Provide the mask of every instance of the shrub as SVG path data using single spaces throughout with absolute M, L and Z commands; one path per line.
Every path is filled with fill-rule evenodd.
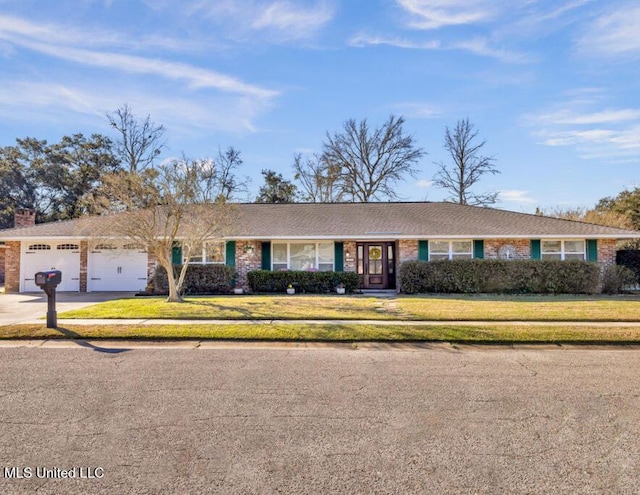
M 182 293 L 190 295 L 197 294 L 218 294 L 231 292 L 231 289 L 235 274 L 234 268 L 226 265 L 190 265 L 186 273 L 185 281 Z M 168 283 L 166 271 L 162 266 L 158 265 L 155 270 L 153 277 L 153 281 L 154 293 L 161 294 L 168 294 Z M 177 277 L 183 265 L 174 265 L 174 275 Z
M 355 290 L 359 287 L 359 278 L 356 273 L 344 272 L 277 271 L 256 270 L 248 273 L 247 275 L 249 287 L 255 292 L 285 292 L 289 284 L 292 284 L 296 291 L 308 293 L 326 293 L 333 292 L 338 284 L 343 284 L 347 292 L 351 292 Z
M 602 274 L 602 292 L 606 294 L 619 294 L 623 290 L 625 286 L 633 284 L 636 282 L 636 276 L 634 272 L 625 266 L 615 265 L 610 265 L 605 267 Z
M 616 264 L 624 266 L 630 269 L 634 273 L 635 277 L 635 282 L 640 283 L 640 250 L 626 249 L 624 250 L 620 250 L 616 252 Z
M 400 266 L 400 281 L 403 292 L 408 293 L 586 293 L 597 293 L 599 281 L 599 268 L 597 264 L 574 260 L 566 261 L 544 260 L 453 260 L 428 262 L 418 261 L 407 261 Z

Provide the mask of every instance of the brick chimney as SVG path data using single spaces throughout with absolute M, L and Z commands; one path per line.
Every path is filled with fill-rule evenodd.
M 17 228 L 35 226 L 35 211 L 30 209 L 24 208 L 16 208 L 14 214 L 14 227 Z

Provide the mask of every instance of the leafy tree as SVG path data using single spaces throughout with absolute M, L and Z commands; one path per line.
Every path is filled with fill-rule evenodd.
M 157 158 L 165 147 L 165 142 L 163 138 L 165 130 L 164 126 L 156 124 L 150 120 L 150 114 L 143 120 L 139 120 L 128 105 L 124 105 L 112 113 L 107 114 L 107 118 L 110 124 L 118 133 L 115 151 L 124 166 L 128 168 L 130 172 L 140 171 L 153 166 Z
M 303 201 L 329 203 L 342 201 L 344 193 L 344 186 L 339 165 L 327 161 L 324 156 L 315 154 L 310 157 L 303 158 L 302 154 L 298 153 L 294 157 L 293 169 L 295 174 L 294 179 L 298 181 L 301 192 L 300 196 Z
M 606 197 L 601 199 L 596 205 L 595 210 L 600 213 L 609 212 L 615 213 L 623 216 L 627 218 L 629 223 L 629 227 L 640 231 L 640 187 L 635 187 L 630 190 L 624 190 L 614 197 Z
M 262 174 L 264 179 L 264 185 L 261 186 L 256 201 L 258 203 L 294 203 L 296 200 L 297 187 L 289 181 L 283 178 L 283 176 L 271 170 L 262 170 Z
M 417 170 L 414 166 L 425 153 L 422 149 L 416 147 L 413 137 L 405 134 L 403 127 L 405 121 L 403 117 L 396 117 L 392 115 L 379 127 L 371 130 L 366 119 L 356 122 L 353 118 L 344 123 L 342 132 L 331 134 L 327 133 L 322 156 L 323 164 L 335 177 L 334 185 L 339 185 L 340 191 L 336 196 L 354 201 L 365 202 L 384 199 L 397 199 L 396 186 L 408 176 L 415 177 Z
M 173 247 L 180 243 L 185 258 L 189 259 L 195 250 L 201 248 L 205 241 L 222 237 L 232 221 L 234 209 L 220 197 L 216 201 L 202 202 L 203 192 L 202 169 L 197 161 L 184 158 L 138 172 L 119 172 L 106 177 L 105 186 L 112 201 L 112 208 L 115 214 L 105 217 L 99 238 L 126 238 L 137 244 L 145 246 L 147 250 L 167 272 L 169 291 L 168 302 L 182 302 L 181 292 L 189 265 L 184 263 L 178 276 L 174 275 L 172 260 Z
M 470 191 L 484 175 L 490 174 L 492 175 L 501 173 L 493 165 L 494 159 L 480 154 L 481 150 L 485 146 L 485 141 L 477 141 L 478 132 L 468 118 L 459 120 L 453 130 L 446 126 L 444 145 L 453 162 L 448 166 L 441 162 L 437 162 L 439 169 L 434 178 L 434 184 L 450 192 L 450 201 L 465 205 L 474 205 L 487 206 L 497 202 L 498 192 L 477 193 Z
M 622 228 L 632 228 L 630 220 L 627 216 L 617 212 L 609 210 L 588 209 L 583 207 L 566 208 L 556 207 L 557 208 L 545 209 L 537 208 L 535 213 L 541 216 L 546 216 L 568 220 L 579 221 L 600 225 Z
M 15 208 L 29 208 L 36 211 L 36 219 L 38 223 L 75 218 L 87 214 L 99 213 L 101 206 L 100 195 L 101 179 L 104 174 L 118 170 L 119 164 L 112 151 L 112 143 L 107 137 L 97 134 L 87 138 L 81 134 L 64 136 L 59 143 L 48 145 L 46 141 L 32 138 L 16 139 L 16 145 L 0 148 L 0 226 L 11 227 L 13 223 L 13 213 Z

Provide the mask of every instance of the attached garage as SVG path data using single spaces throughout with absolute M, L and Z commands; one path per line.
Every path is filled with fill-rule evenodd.
M 21 287 L 21 292 L 41 292 L 40 288 L 35 285 L 34 274 L 40 271 L 57 270 L 62 271 L 62 281 L 56 290 L 61 291 L 80 291 L 80 244 L 75 242 L 30 241 L 22 243 L 22 261 L 21 272 L 22 276 Z
M 144 290 L 147 284 L 147 254 L 145 250 L 134 244 L 128 244 L 102 243 L 89 250 L 88 261 L 88 269 L 87 290 L 91 292 L 104 291 L 139 291 Z

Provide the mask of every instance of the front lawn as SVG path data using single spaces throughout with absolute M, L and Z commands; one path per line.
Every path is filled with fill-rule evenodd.
M 57 314 L 59 318 L 101 318 L 112 319 L 116 318 L 149 319 L 214 319 L 227 320 L 236 319 L 259 320 L 282 319 L 288 320 L 307 319 L 341 319 L 354 320 L 396 318 L 388 315 L 382 301 L 372 297 L 324 296 L 305 295 L 286 296 L 233 296 L 187 297 L 183 303 L 166 303 L 164 297 L 140 297 L 110 301 L 80 309 Z
M 61 338 L 82 339 L 150 339 L 154 340 L 191 339 L 285 341 L 354 342 L 362 341 L 399 342 L 421 341 L 471 343 L 561 343 L 640 344 L 640 327 L 611 327 L 558 325 L 538 326 L 516 325 L 489 325 L 480 327 L 460 325 L 411 326 L 367 325 L 354 323 L 337 325 L 331 324 L 307 324 L 205 325 L 173 325 L 169 324 L 153 325 L 70 325 L 57 329 L 47 329 L 44 324 L 17 325 L 0 327 L 0 339 L 57 339 Z
M 139 297 L 105 302 L 77 310 L 60 313 L 58 318 L 100 318 L 115 319 L 119 318 L 146 319 L 245 319 L 268 320 L 273 319 L 294 320 L 305 319 L 328 320 L 405 320 L 468 321 L 472 320 L 491 321 L 640 321 L 640 299 L 636 296 L 492 296 L 479 295 L 419 296 L 399 296 L 391 298 L 380 298 L 365 296 L 321 296 L 311 295 L 269 296 L 232 296 L 188 297 L 184 303 L 166 303 L 164 298 Z

